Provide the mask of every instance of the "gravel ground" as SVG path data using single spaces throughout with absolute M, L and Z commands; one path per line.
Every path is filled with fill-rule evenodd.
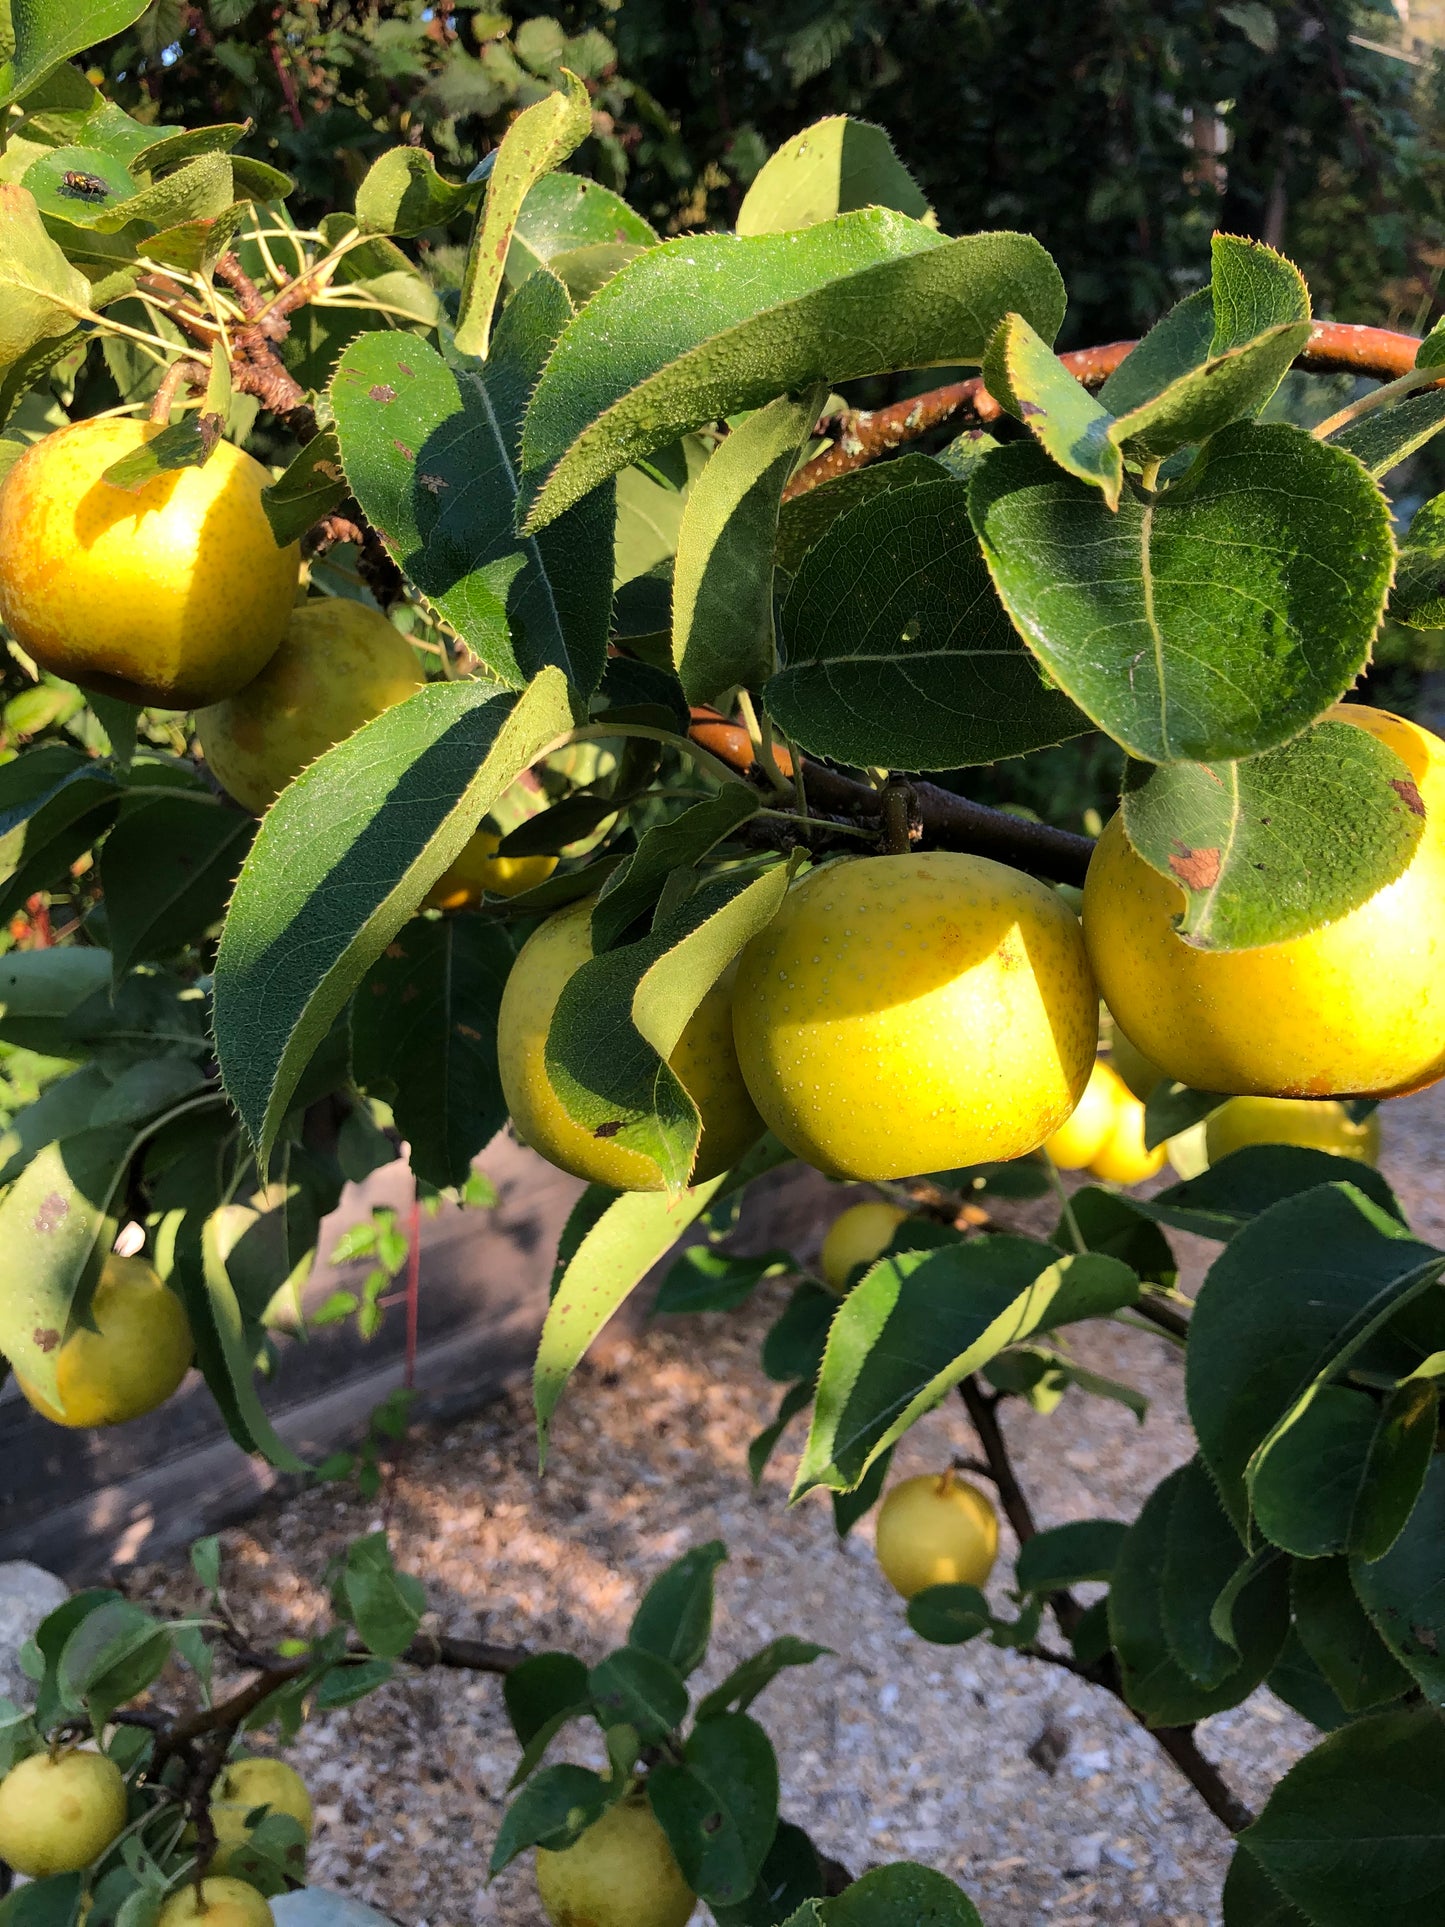
M 394 1474 L 388 1511 L 398 1562 L 425 1580 L 442 1629 L 535 1647 L 566 1646 L 594 1658 L 623 1638 L 642 1583 L 692 1543 L 720 1536 L 732 1552 L 718 1579 L 718 1624 L 705 1684 L 773 1635 L 793 1631 L 835 1649 L 807 1673 L 784 1675 L 757 1706 L 781 1757 L 784 1811 L 850 1867 L 906 1856 L 938 1867 L 967 1887 L 990 1926 L 1208 1927 L 1217 1920 L 1229 1840 L 1171 1764 L 1109 1694 L 980 1642 L 949 1650 L 918 1641 L 872 1559 L 870 1521 L 840 1546 L 821 1496 L 787 1510 L 786 1485 L 802 1427 L 794 1427 L 758 1492 L 747 1482 L 746 1443 L 771 1415 L 776 1393 L 757 1368 L 758 1339 L 784 1294 L 770 1287 L 746 1313 L 681 1320 L 601 1347 L 571 1386 L 556 1428 L 551 1471 L 537 1481 L 529 1405 L 520 1394 L 442 1435 L 414 1440 Z M 406 1927 L 542 1927 L 530 1864 L 520 1862 L 487 1888 L 484 1868 L 517 1754 L 495 1680 L 437 1673 L 394 1683 L 360 1706 L 312 1721 L 289 1755 L 312 1787 L 319 1811 L 311 1878 L 380 1906 Z M 1113 1326 L 1087 1328 L 1077 1346 L 1082 1361 L 1140 1387 L 1152 1401 L 1144 1426 L 1117 1405 L 1071 1393 L 1050 1419 L 1008 1409 L 1007 1439 L 1041 1522 L 1135 1513 L 1144 1494 L 1190 1451 L 1177 1356 L 1164 1341 Z M 327 1486 L 270 1508 L 225 1538 L 232 1604 L 258 1639 L 322 1616 L 321 1574 L 331 1553 L 380 1522 L 379 1508 Z M 1445 1242 L 1445 1085 L 1387 1108 L 1384 1164 L 1421 1234 Z M 1312 1729 L 1264 1692 L 1201 1727 L 1202 1746 L 1255 1803 L 1312 1738 Z M 909 1433 L 895 1459 L 897 1477 L 934 1468 L 976 1447 L 960 1405 L 952 1400 Z M 152 1597 L 189 1604 L 184 1582 L 155 1573 L 141 1583 Z M 1186 1282 L 1197 1281 L 1214 1247 L 1185 1239 Z M 992 1590 L 1004 1605 L 1013 1548 L 1007 1538 Z

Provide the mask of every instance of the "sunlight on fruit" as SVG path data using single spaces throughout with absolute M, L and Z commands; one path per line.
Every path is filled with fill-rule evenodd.
M 429 907 L 452 911 L 480 904 L 484 893 L 505 897 L 517 896 L 545 881 L 556 868 L 558 859 L 554 854 L 514 857 L 494 855 L 502 838 L 490 830 L 479 830 L 424 900 Z
M 553 1927 L 683 1927 L 693 1912 L 696 1898 L 685 1882 L 664 1833 L 644 1798 L 633 1797 L 607 1810 L 570 1848 L 557 1852 L 539 1848 L 536 1854 L 537 1883 L 541 1900 Z
M 218 1874 L 227 1872 L 237 1849 L 246 1846 L 254 1830 L 249 1817 L 260 1807 L 296 1819 L 309 1841 L 312 1832 L 313 1812 L 311 1797 L 301 1777 L 284 1761 L 259 1757 L 233 1760 L 218 1778 L 209 1806 L 219 1845 L 211 1869 Z
M 982 1491 L 950 1470 L 941 1475 L 927 1474 L 904 1480 L 889 1488 L 878 1511 L 875 1542 L 877 1561 L 892 1586 L 906 1599 L 933 1585 L 964 1584 L 982 1588 L 991 1573 L 998 1551 L 998 1517 L 990 1500 Z
M 102 472 L 159 432 L 149 423 L 112 418 L 81 421 L 44 438 L 17 460 L 0 485 L 0 613 L 22 647 L 42 668 L 94 691 L 131 702 L 183 709 L 214 702 L 241 688 L 263 668 L 281 640 L 294 602 L 300 562 L 297 546 L 277 549 L 260 500 L 270 473 L 249 455 L 222 439 L 203 466 L 168 471 L 133 494 L 101 480 Z
M 1424 832 L 1407 870 L 1358 909 L 1297 939 L 1237 952 L 1203 952 L 1185 944 L 1170 921 L 1183 910 L 1183 893 L 1130 849 L 1118 814 L 1105 829 L 1092 856 L 1085 893 L 1084 926 L 1091 959 L 1109 1009 L 1137 1047 L 1181 1082 L 1205 1091 L 1298 1097 L 1390 1095 L 1422 1087 L 1445 1073 L 1445 744 L 1426 730 L 1383 712 L 1345 704 L 1328 715 L 1370 730 L 1395 749 L 1410 770 L 1427 814 Z
M 1311 1148 L 1373 1165 L 1378 1164 L 1380 1151 L 1380 1120 L 1376 1111 L 1359 1123 L 1352 1120 L 1343 1104 L 1334 1100 L 1296 1100 L 1259 1097 L 1239 1097 L 1232 1099 L 1206 1120 L 1206 1148 L 1211 1164 L 1245 1146 L 1259 1144 L 1287 1144 Z
M 664 1183 L 650 1159 L 575 1122 L 566 1112 L 545 1074 L 545 1041 L 554 1010 L 568 980 L 591 956 L 590 918 L 594 900 L 589 898 L 552 916 L 527 940 L 510 972 L 499 1010 L 497 1041 L 499 1072 L 510 1115 L 522 1139 L 554 1164 L 576 1176 L 620 1190 L 659 1190 Z M 699 1109 L 703 1129 L 691 1182 L 697 1184 L 730 1168 L 763 1130 L 739 1070 L 731 1026 L 734 966 L 712 986 L 685 1027 L 668 1062 Z
M 1122 1101 L 1129 1100 L 1129 1093 L 1116 1073 L 1104 1059 L 1097 1059 L 1083 1095 L 1073 1113 L 1042 1147 L 1050 1159 L 1059 1169 L 1074 1170 L 1087 1166 L 1111 1136 Z
M 764 1119 L 795 1154 L 832 1175 L 874 1180 L 940 1171 L 1035 1150 L 1073 1111 L 1093 1067 L 1099 1010 L 1077 919 L 1054 891 L 1015 870 L 983 858 L 947 852 L 833 862 L 810 873 L 791 891 L 776 919 L 743 951 L 734 1006 L 734 1028 L 745 1078 Z
M 824 1279 L 833 1290 L 840 1293 L 846 1289 L 850 1273 L 859 1265 L 870 1265 L 886 1249 L 897 1227 L 909 1215 L 903 1208 L 881 1201 L 864 1201 L 848 1208 L 833 1222 L 822 1241 L 820 1263 Z
M 190 1927 L 190 1923 L 204 1923 L 204 1927 L 274 1927 L 274 1915 L 268 1903 L 253 1886 L 228 1876 L 211 1876 L 203 1880 L 199 1902 L 194 1885 L 188 1884 L 172 1895 L 161 1910 L 156 1927 Z
M 154 1410 L 177 1390 L 191 1363 L 194 1345 L 183 1304 L 144 1260 L 108 1255 L 92 1299 L 91 1316 L 99 1330 L 75 1329 L 62 1345 L 56 1360 L 58 1404 L 53 1404 L 17 1371 L 16 1380 L 29 1403 L 46 1418 L 71 1428 L 121 1424 Z
M 375 608 L 344 598 L 314 598 L 296 606 L 275 654 L 255 678 L 227 700 L 199 710 L 195 723 L 203 754 L 219 782 L 235 800 L 258 815 L 318 756 L 421 687 L 425 681 L 412 648 L 392 623 Z
M 1145 1146 L 1145 1106 L 1125 1091 L 1121 1091 L 1112 1126 L 1109 1133 L 1087 1166 L 1091 1175 L 1111 1183 L 1126 1185 L 1139 1183 L 1162 1169 L 1168 1157 L 1167 1145 L 1161 1142 L 1151 1150 Z
M 20 1761 L 0 1782 L 0 1857 L 16 1871 L 34 1879 L 78 1871 L 100 1856 L 126 1825 L 126 1790 L 123 1775 L 113 1761 L 88 1748 L 63 1753 L 54 1761 L 45 1752 Z

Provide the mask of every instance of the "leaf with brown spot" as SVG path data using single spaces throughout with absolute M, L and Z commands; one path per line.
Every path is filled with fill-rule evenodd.
M 1390 786 L 1413 813 L 1422 819 L 1426 816 L 1425 804 L 1414 781 L 1406 779 L 1391 779 Z
M 397 390 L 388 383 L 376 383 L 367 391 L 371 400 L 380 404 L 387 404 L 393 402 L 396 398 Z
M 1191 890 L 1210 890 L 1217 882 L 1221 866 L 1220 851 L 1216 848 L 1194 849 L 1181 845 L 1169 856 L 1169 867 L 1179 881 Z

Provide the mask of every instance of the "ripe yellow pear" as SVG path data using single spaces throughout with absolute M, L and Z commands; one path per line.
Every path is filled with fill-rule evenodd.
M 1343 1104 L 1333 1100 L 1296 1100 L 1262 1097 L 1240 1097 L 1232 1099 L 1207 1119 L 1205 1127 L 1206 1149 L 1210 1164 L 1245 1146 L 1268 1143 L 1304 1146 L 1373 1165 L 1379 1163 L 1380 1129 L 1378 1112 L 1357 1123 L 1350 1118 Z
M 1077 918 L 1052 889 L 1008 867 L 974 855 L 938 852 L 833 861 L 811 872 L 789 893 L 777 917 L 742 952 L 734 998 L 734 1031 L 747 1085 L 768 1126 L 795 1154 L 831 1175 L 869 1180 L 910 1176 L 1019 1156 L 1040 1146 L 1069 1117 L 1085 1088 L 1096 1056 L 1098 1004 Z
M 857 1265 L 869 1265 L 886 1249 L 897 1227 L 909 1214 L 903 1209 L 882 1201 L 865 1201 L 849 1207 L 831 1225 L 822 1242 L 820 1263 L 825 1281 L 835 1291 L 841 1293 L 846 1289 L 850 1274 Z
M 1163 1070 L 1136 1047 L 1117 1024 L 1114 1024 L 1110 1049 L 1110 1062 L 1113 1069 L 1133 1096 L 1145 1103 L 1164 1076 Z
M 66 1339 L 57 1356 L 57 1402 L 52 1403 L 17 1371 L 15 1375 L 21 1391 L 33 1407 L 49 1420 L 71 1428 L 121 1424 L 152 1411 L 177 1391 L 193 1356 L 192 1336 L 183 1304 L 143 1259 L 108 1255 L 92 1299 L 92 1317 L 98 1331 L 78 1327 Z
M 568 1116 L 545 1074 L 545 1043 L 552 1016 L 566 983 L 592 955 L 590 921 L 593 899 L 588 898 L 557 913 L 540 926 L 523 946 L 509 975 L 498 1012 L 497 1049 L 502 1088 L 512 1120 L 523 1140 L 554 1164 L 576 1176 L 620 1190 L 662 1190 L 664 1183 L 650 1159 L 606 1137 L 598 1137 Z M 668 1062 L 701 1113 L 702 1133 L 691 1183 L 700 1183 L 727 1170 L 758 1137 L 763 1128 L 739 1070 L 731 1023 L 734 969 L 730 968 L 711 988 L 684 1029 Z
M 102 472 L 161 432 L 152 424 L 113 417 L 76 423 L 42 439 L 16 461 L 0 486 L 0 614 L 23 649 L 44 669 L 88 689 L 127 701 L 181 709 L 213 703 L 242 687 L 261 670 L 280 642 L 294 601 L 299 569 L 298 547 L 277 548 L 260 499 L 270 473 L 233 444 L 221 440 L 204 466 L 168 471 L 133 493 L 102 481 Z
M 217 1780 L 209 1806 L 218 1844 L 211 1870 L 219 1875 L 228 1872 L 237 1851 L 248 1843 L 254 1830 L 248 1817 L 259 1807 L 295 1818 L 309 1842 L 313 1824 L 312 1800 L 303 1780 L 285 1761 L 255 1756 L 231 1761 Z
M 1121 1103 L 1129 1098 L 1129 1093 L 1116 1073 L 1103 1059 L 1096 1059 L 1088 1084 L 1074 1112 L 1045 1143 L 1044 1151 L 1057 1168 L 1068 1170 L 1083 1169 L 1100 1152 L 1112 1134 Z
M 127 1799 L 124 1778 L 114 1761 L 86 1747 L 63 1753 L 53 1760 L 47 1752 L 20 1761 L 0 1782 L 0 1859 L 33 1880 L 82 1870 L 98 1858 L 125 1827 Z
M 545 881 L 556 868 L 558 859 L 553 855 L 502 857 L 495 856 L 501 838 L 490 830 L 479 830 L 425 899 L 430 907 L 452 911 L 477 905 L 485 893 L 506 897 L 518 895 Z
M 1297 1097 L 1386 1096 L 1422 1087 L 1445 1074 L 1445 743 L 1420 727 L 1382 711 L 1344 704 L 1328 715 L 1372 731 L 1397 752 L 1409 771 L 1426 827 L 1406 870 L 1357 909 L 1299 938 L 1240 951 L 1212 952 L 1192 948 L 1176 934 L 1171 920 L 1183 909 L 1183 893 L 1132 850 L 1116 815 L 1096 844 L 1085 886 L 1084 926 L 1091 960 L 1108 1007 L 1131 1040 L 1173 1078 L 1204 1091 Z
M 425 681 L 410 644 L 379 610 L 348 599 L 317 597 L 295 606 L 276 652 L 254 678 L 225 700 L 201 709 L 195 720 L 201 748 L 218 781 L 234 799 L 258 815 L 316 758 L 382 712 L 415 692 Z
M 695 1896 L 684 1880 L 665 1835 L 644 1797 L 631 1797 L 608 1809 L 570 1848 L 556 1852 L 541 1848 L 536 1853 L 537 1883 L 542 1904 L 553 1927 L 685 1927 L 696 1905 Z
M 1145 1146 L 1145 1106 L 1122 1088 L 1110 1132 L 1089 1163 L 1088 1168 L 1093 1176 L 1121 1185 L 1137 1184 L 1162 1169 L 1169 1155 L 1166 1144 L 1162 1142 L 1151 1149 Z
M 274 1927 L 274 1915 L 268 1903 L 257 1889 L 242 1881 L 228 1876 L 209 1876 L 201 1882 L 199 1899 L 194 1883 L 188 1883 L 169 1898 L 159 1913 L 158 1927 L 191 1927 L 191 1923 L 204 1923 L 204 1927 Z
M 877 1561 L 893 1588 L 906 1599 L 933 1585 L 964 1584 L 982 1588 L 991 1573 L 998 1551 L 998 1519 L 988 1496 L 950 1471 L 906 1479 L 889 1488 L 877 1516 L 875 1546 Z

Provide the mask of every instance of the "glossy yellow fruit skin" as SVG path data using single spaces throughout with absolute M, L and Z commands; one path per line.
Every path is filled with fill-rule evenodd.
M 536 1855 L 537 1883 L 543 1906 L 554 1927 L 684 1927 L 696 1905 L 695 1895 L 687 1886 L 662 1829 L 644 1800 L 633 1798 L 610 1808 L 569 1848 L 559 1852 L 538 1848 Z
M 984 1586 L 992 1570 L 998 1551 L 998 1519 L 991 1501 L 973 1485 L 951 1474 L 928 1474 L 898 1482 L 887 1491 L 877 1517 L 875 1547 L 878 1562 L 890 1584 L 906 1599 L 931 1586 L 945 1584 Z
M 1425 730 L 1382 711 L 1344 704 L 1328 714 L 1370 730 L 1396 750 L 1409 770 L 1425 810 L 1425 830 L 1408 869 L 1361 907 L 1303 937 L 1242 951 L 1205 953 L 1182 942 L 1170 922 L 1184 907 L 1183 893 L 1131 851 L 1117 815 L 1098 840 L 1086 881 L 1084 926 L 1090 954 L 1107 1006 L 1135 1044 L 1172 1077 L 1197 1089 L 1243 1094 L 1303 1097 L 1391 1095 L 1422 1087 L 1445 1075 L 1445 744 Z
M 1296 1100 L 1259 1097 L 1238 1097 L 1232 1099 L 1207 1119 L 1205 1129 L 1206 1150 L 1211 1164 L 1245 1146 L 1269 1143 L 1302 1146 L 1377 1166 L 1380 1152 L 1380 1122 L 1376 1112 L 1358 1124 L 1350 1119 L 1342 1103 L 1331 1100 Z
M 516 896 L 544 882 L 557 867 L 558 857 L 551 855 L 500 857 L 494 855 L 502 838 L 491 831 L 479 830 L 426 898 L 427 906 L 445 910 L 456 910 L 477 905 L 485 893 L 506 897 Z
M 278 648 L 252 681 L 224 701 L 201 709 L 195 721 L 204 756 L 224 790 L 258 816 L 315 759 L 380 713 L 414 693 L 425 682 L 413 651 L 399 631 L 376 609 L 342 598 L 315 598 L 294 608 Z
M 159 1914 L 158 1927 L 190 1927 L 191 1923 L 202 1922 L 207 1927 L 274 1927 L 274 1914 L 264 1897 L 252 1885 L 228 1876 L 208 1876 L 201 1884 L 201 1897 L 198 1902 L 194 1884 L 188 1883 L 169 1898 Z
M 295 1818 L 309 1842 L 314 1822 L 311 1796 L 299 1775 L 284 1761 L 258 1757 L 232 1761 L 217 1780 L 211 1802 L 211 1815 L 219 1846 L 212 1863 L 213 1873 L 227 1873 L 237 1850 L 248 1844 L 254 1829 L 247 1824 L 249 1815 L 259 1807 Z
M 18 1872 L 35 1879 L 79 1871 L 100 1856 L 125 1826 L 127 1798 L 124 1778 L 114 1762 L 89 1748 L 66 1752 L 53 1762 L 46 1752 L 19 1762 L 0 1782 L 0 1857 Z
M 238 690 L 261 670 L 280 642 L 294 602 L 299 570 L 299 548 L 276 548 L 260 494 L 271 478 L 267 470 L 231 443 L 220 441 L 203 467 L 169 471 L 133 494 L 101 481 L 102 471 L 160 432 L 154 425 L 122 418 L 73 423 L 32 446 L 10 469 L 0 489 L 0 613 L 22 647 L 44 670 L 125 701 L 181 709 L 210 704 Z
M 1098 1005 L 1077 918 L 1052 890 L 1012 869 L 978 856 L 939 852 L 836 861 L 810 873 L 790 892 L 777 917 L 742 952 L 734 1001 L 734 1032 L 747 1084 L 765 1121 L 793 1153 L 831 1175 L 869 1180 L 910 1176 L 1024 1154 L 1039 1147 L 1070 1115 L 1088 1083 L 1097 1044 Z
M 1160 1067 L 1142 1053 L 1116 1024 L 1113 1031 L 1109 1060 L 1113 1069 L 1132 1095 L 1145 1103 L 1164 1076 Z
M 1083 1169 L 1097 1155 L 1112 1134 L 1121 1102 L 1129 1098 L 1129 1093 L 1111 1066 L 1101 1059 L 1097 1059 L 1085 1090 L 1074 1112 L 1044 1145 L 1044 1150 L 1056 1167 L 1067 1170 Z
M 177 1390 L 194 1356 L 192 1337 L 183 1304 L 144 1260 L 111 1255 L 106 1258 L 92 1301 L 92 1317 L 99 1330 L 75 1329 L 62 1345 L 56 1361 L 58 1403 L 52 1403 L 17 1371 L 16 1382 L 31 1405 L 51 1422 L 74 1428 L 114 1425 L 140 1417 L 162 1404 Z
M 833 1223 L 822 1241 L 820 1263 L 825 1281 L 835 1291 L 841 1293 L 846 1289 L 849 1275 L 857 1265 L 870 1265 L 887 1247 L 897 1226 L 909 1215 L 904 1209 L 881 1201 L 865 1201 L 849 1207 Z
M 499 1009 L 497 1045 L 501 1083 L 511 1117 L 521 1138 L 550 1162 L 573 1175 L 620 1190 L 663 1190 L 664 1183 L 650 1159 L 613 1141 L 597 1138 L 567 1114 L 545 1075 L 545 1041 L 553 1013 L 567 981 L 591 956 L 590 918 L 594 899 L 587 899 L 558 912 L 537 929 L 523 947 L 509 975 Z M 763 1127 L 744 1084 L 734 1047 L 731 1020 L 734 970 L 730 968 L 707 993 L 683 1032 L 668 1062 L 699 1109 L 703 1129 L 690 1184 L 702 1183 L 728 1169 L 755 1142 Z
M 1111 1131 L 1087 1166 L 1093 1176 L 1118 1185 L 1134 1185 L 1158 1172 L 1168 1159 L 1168 1150 L 1165 1142 L 1146 1150 L 1145 1141 L 1145 1106 L 1122 1088 Z

